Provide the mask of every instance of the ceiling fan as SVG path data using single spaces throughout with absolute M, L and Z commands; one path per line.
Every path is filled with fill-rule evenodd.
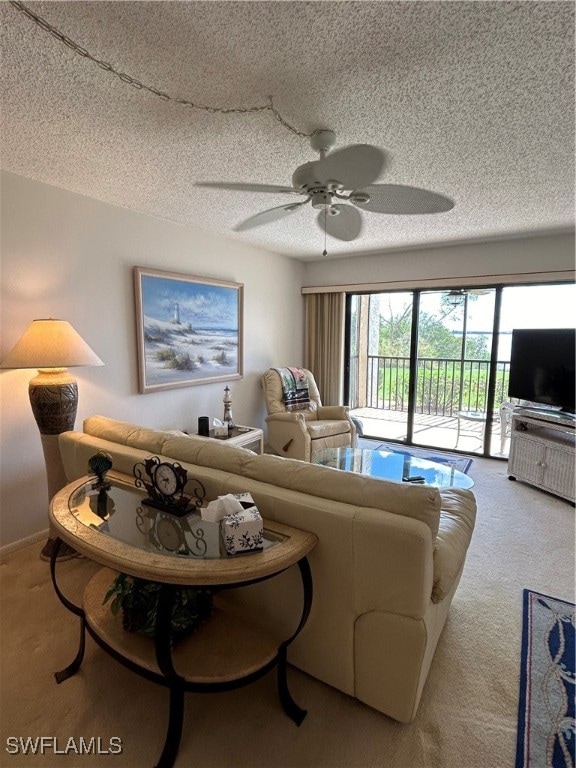
M 481 288 L 476 289 L 472 288 L 463 288 L 459 289 L 453 289 L 448 292 L 448 299 L 452 306 L 457 307 L 463 304 L 468 296 L 479 296 L 486 295 L 490 293 L 489 289 Z
M 250 192 L 297 195 L 306 198 L 300 201 L 288 203 L 257 213 L 235 226 L 233 230 L 241 232 L 282 219 L 308 203 L 319 212 L 317 222 L 324 232 L 342 241 L 352 241 L 359 237 L 362 229 L 362 215 L 358 209 L 371 213 L 398 215 L 430 214 L 448 211 L 454 207 L 454 202 L 443 195 L 416 187 L 392 184 L 374 184 L 380 175 L 386 163 L 386 155 L 380 148 L 365 144 L 350 145 L 331 152 L 336 140 L 335 132 L 329 130 L 318 130 L 310 138 L 311 147 L 321 155 L 319 160 L 308 162 L 298 167 L 292 175 L 292 187 L 261 184 L 218 182 L 197 182 L 195 186 Z
M 452 289 L 448 292 L 448 296 L 452 298 L 460 297 L 462 298 L 466 295 L 487 295 L 490 291 L 486 288 L 459 288 L 457 289 Z

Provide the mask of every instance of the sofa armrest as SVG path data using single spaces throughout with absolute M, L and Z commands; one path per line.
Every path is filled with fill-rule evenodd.
M 434 584 L 432 598 L 434 602 L 441 602 L 452 589 L 454 582 L 459 576 L 462 570 L 475 525 L 476 515 L 476 499 L 470 490 L 458 488 L 443 488 L 440 493 L 442 502 L 439 528 L 434 555 Z
M 429 608 L 433 589 L 433 552 L 432 533 L 426 524 L 418 520 L 374 509 L 362 508 L 356 513 L 353 530 L 354 562 L 354 578 L 357 610 L 359 615 L 373 611 L 381 611 L 417 619 L 424 617 Z

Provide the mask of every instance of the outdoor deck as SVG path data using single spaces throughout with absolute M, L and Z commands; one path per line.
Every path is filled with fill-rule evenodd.
M 460 423 L 460 432 L 458 436 L 458 416 L 429 415 L 416 413 L 414 419 L 413 444 L 452 451 L 476 454 L 483 454 L 482 436 L 483 422 L 475 422 L 463 419 Z M 385 440 L 401 441 L 405 437 L 407 417 L 406 411 L 395 411 L 372 408 L 357 408 L 350 411 L 351 415 L 362 422 L 364 436 Z M 497 457 L 508 457 L 509 439 L 504 440 L 504 452 L 501 453 L 500 424 L 497 418 L 492 425 L 490 455 Z

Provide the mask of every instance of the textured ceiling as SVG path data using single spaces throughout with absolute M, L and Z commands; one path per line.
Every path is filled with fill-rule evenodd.
M 360 239 L 348 244 L 328 237 L 328 251 L 332 257 L 425 244 L 568 228 L 574 224 L 574 6 L 572 2 L 249 2 L 97 2 L 30 2 L 25 5 L 96 57 L 153 88 L 193 102 L 226 108 L 265 105 L 270 94 L 284 119 L 303 134 L 328 127 L 337 133 L 337 148 L 354 143 L 373 144 L 385 149 L 389 161 L 379 182 L 425 187 L 454 199 L 454 210 L 436 215 L 398 216 L 363 212 L 364 226 Z M 325 240 L 310 206 L 303 206 L 287 219 L 239 234 L 232 227 L 255 213 L 294 200 L 289 196 L 195 188 L 195 181 L 250 182 L 289 185 L 295 167 L 316 157 L 307 140 L 286 129 L 269 111 L 223 114 L 191 109 L 128 85 L 55 39 L 8 2 L 2 2 L 2 166 L 7 170 L 104 201 L 224 235 L 303 259 L 321 258 Z

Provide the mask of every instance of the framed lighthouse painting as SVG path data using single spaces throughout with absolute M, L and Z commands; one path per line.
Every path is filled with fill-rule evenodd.
M 146 393 L 160 390 L 242 378 L 242 348 L 243 284 L 140 267 L 134 267 L 139 381 L 139 392 Z

